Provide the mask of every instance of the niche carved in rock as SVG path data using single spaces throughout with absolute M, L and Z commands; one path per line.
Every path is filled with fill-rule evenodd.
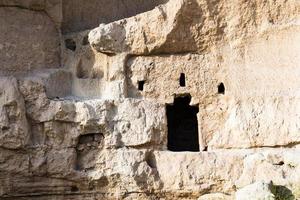
M 76 148 L 77 154 L 77 160 L 76 169 L 79 170 L 91 170 L 95 167 L 96 161 L 96 156 L 99 152 L 101 150 L 104 137 L 103 134 L 99 133 L 94 133 L 90 134 L 82 135 L 79 138 L 78 143 Z

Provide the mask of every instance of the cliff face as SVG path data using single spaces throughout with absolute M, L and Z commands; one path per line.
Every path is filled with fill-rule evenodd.
M 263 1 L 187 0 L 123 1 L 89 0 L 64 1 L 60 0 L 0 0 L 0 199 L 40 199 L 44 200 L 119 199 L 300 199 L 300 92 L 300 2 L 296 0 Z

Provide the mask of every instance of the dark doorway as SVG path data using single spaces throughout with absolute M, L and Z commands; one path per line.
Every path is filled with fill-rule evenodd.
M 189 104 L 191 100 L 191 95 L 187 95 L 183 96 L 174 98 L 174 105 L 167 105 L 166 109 L 167 111 L 168 133 L 168 150 L 173 151 L 199 151 L 198 129 L 197 114 L 199 110 L 198 106 L 190 106 Z

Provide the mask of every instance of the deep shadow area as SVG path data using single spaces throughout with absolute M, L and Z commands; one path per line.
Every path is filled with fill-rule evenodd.
M 184 95 L 186 96 L 175 97 L 173 105 L 167 105 L 166 110 L 167 110 L 168 132 L 168 150 L 173 151 L 199 151 L 198 128 L 197 114 L 199 110 L 198 106 L 190 106 L 189 104 L 191 100 L 191 95 Z
M 185 87 L 186 86 L 185 75 L 186 74 L 182 73 L 180 74 L 179 83 L 181 87 Z
M 145 82 L 144 80 L 142 81 L 138 81 L 138 90 L 143 91 L 144 90 L 144 86 Z
M 73 51 L 77 50 L 76 49 L 76 42 L 72 39 L 66 39 L 65 42 L 65 47 L 70 50 Z
M 218 93 L 221 94 L 225 94 L 225 87 L 223 83 L 220 83 L 218 86 Z
M 278 200 L 294 200 L 296 199 L 291 190 L 288 188 L 284 186 L 280 185 L 273 185 L 271 189 L 272 193 L 275 195 L 275 199 Z

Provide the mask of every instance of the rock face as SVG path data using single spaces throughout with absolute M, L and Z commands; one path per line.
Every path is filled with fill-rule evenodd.
M 299 94 L 300 80 L 300 2 L 296 0 L 262 1 L 189 0 L 149 1 L 113 1 L 11 0 L 0 0 L 0 195 L 0 199 L 84 200 L 97 199 L 216 199 L 224 200 L 269 199 L 300 199 L 300 101 Z
M 9 6 L 7 7 L 0 7 L 0 20 L 1 25 L 0 30 L 0 66 L 1 64 L 0 74 L 11 74 L 19 72 L 28 72 L 44 68 L 58 68 L 60 63 L 59 59 L 60 55 L 59 40 L 59 34 L 55 27 L 55 25 L 49 17 L 44 13 L 40 11 L 32 11 Z

